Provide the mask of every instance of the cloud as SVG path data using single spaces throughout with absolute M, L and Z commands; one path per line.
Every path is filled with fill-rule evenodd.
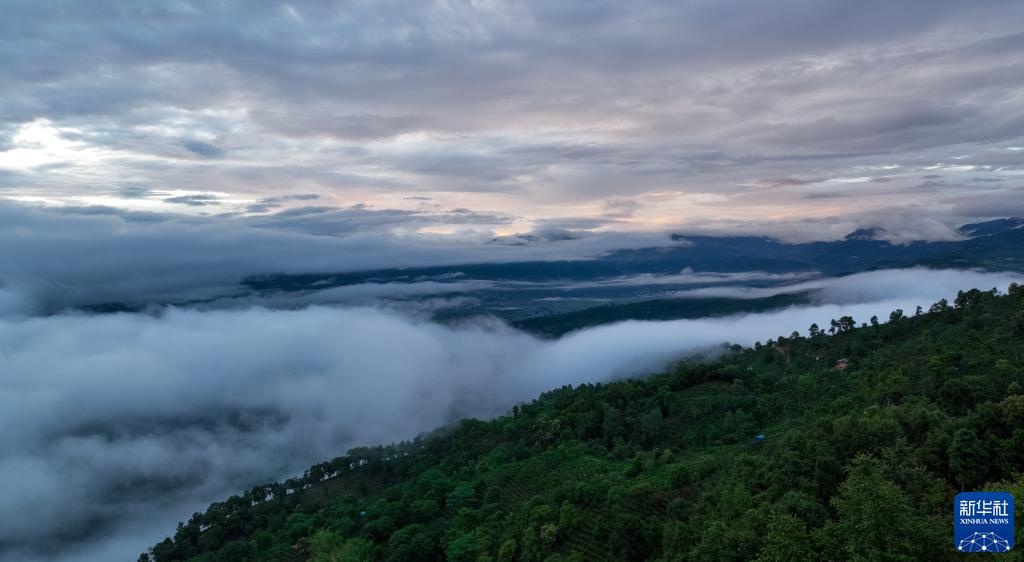
M 290 202 L 299 201 L 311 201 L 319 199 L 320 195 L 313 193 L 296 194 L 262 198 L 246 207 L 246 212 L 253 213 L 264 213 L 274 209 L 279 208 Z
M 720 220 L 696 221 L 679 231 L 683 234 L 700 234 L 716 236 L 744 235 L 753 236 L 767 236 L 788 243 L 802 243 L 839 240 L 859 229 L 878 229 L 879 238 L 896 244 L 924 240 L 937 241 L 963 239 L 957 231 L 958 226 L 970 221 L 973 216 L 949 210 L 949 205 L 943 205 L 948 209 L 935 213 L 930 208 L 915 206 L 881 207 L 865 212 L 774 220 L 754 218 L 734 221 Z M 998 215 L 1005 217 L 1014 206 L 1010 205 L 1006 214 Z
M 326 289 L 235 295 L 188 305 L 192 308 L 205 309 L 242 308 L 248 306 L 292 309 L 310 305 L 363 305 L 401 309 L 407 314 L 420 311 L 431 312 L 439 308 L 457 307 L 479 302 L 473 293 L 491 290 L 509 291 L 536 290 L 573 291 L 583 289 L 622 287 L 644 287 L 649 291 L 659 286 L 715 286 L 724 285 L 722 295 L 734 298 L 758 298 L 775 294 L 819 289 L 829 284 L 828 279 L 808 284 L 793 283 L 821 276 L 819 272 L 770 273 L 758 271 L 721 273 L 715 272 L 695 272 L 688 268 L 675 275 L 643 274 L 605 278 L 591 281 L 529 281 L 462 279 L 463 273 L 459 272 L 405 281 L 371 282 L 331 287 Z M 778 288 L 747 291 L 740 283 L 772 283 Z M 505 244 L 530 244 L 538 241 L 513 238 L 499 242 Z M 692 293 L 688 291 L 674 291 L 663 295 L 687 297 Z M 571 300 L 576 297 L 545 297 L 540 300 Z M 442 297 L 431 302 L 421 298 L 431 295 Z M 706 296 L 694 289 L 692 296 L 697 297 Z M 589 301 L 598 300 L 591 296 L 583 299 Z M 4 310 L 0 304 L 0 317 Z
M 665 233 L 612 233 L 600 235 L 579 234 L 542 245 L 518 246 L 484 244 L 494 236 L 490 231 L 450 236 L 420 234 L 418 228 L 443 223 L 436 215 L 364 208 L 300 207 L 253 217 L 210 217 L 122 210 L 106 207 L 44 207 L 0 201 L 0 289 L 22 294 L 28 310 L 47 311 L 88 304 L 118 303 L 135 304 L 178 302 L 237 294 L 240 280 L 258 274 L 336 272 L 402 267 L 563 259 L 586 259 L 614 249 L 675 245 Z M 470 226 L 508 219 L 458 210 L 441 214 L 447 220 Z
M 807 179 L 799 178 L 784 177 L 780 178 L 769 178 L 757 180 L 755 183 L 758 187 L 766 187 L 771 188 L 775 187 L 798 186 L 813 184 L 823 180 L 817 179 Z
M 766 314 L 662 323 L 626 322 L 543 341 L 492 322 L 447 327 L 428 322 L 424 311 L 497 284 L 461 279 L 362 284 L 296 294 L 253 297 L 238 285 L 245 276 L 478 263 L 590 258 L 615 249 L 672 246 L 668 232 L 772 235 L 788 241 L 833 240 L 860 228 L 881 227 L 892 241 L 957 239 L 955 225 L 1024 211 L 1020 195 L 1024 139 L 1022 3 L 997 0 L 811 1 L 483 2 L 212 3 L 14 2 L 5 2 L 1 36 L 0 188 L 6 196 L 49 206 L 0 201 L 0 478 L 12 484 L 1 499 L 0 538 L 0 561 L 131 559 L 190 513 L 250 484 L 289 475 L 355 445 L 403 438 L 463 415 L 491 416 L 552 386 L 645 373 L 682 354 L 727 340 L 746 344 L 851 313 L 857 320 L 930 303 L 963 288 L 1005 286 L 1010 274 L 917 270 L 872 272 L 840 279 L 695 272 L 602 280 L 613 287 L 688 282 L 714 285 L 681 296 L 764 296 L 779 290 L 813 291 L 815 305 Z M 68 310 L 86 304 L 197 303 L 195 308 L 152 308 L 149 313 L 89 315 Z M 743 282 L 790 283 L 780 290 L 735 287 Z M 373 302 L 379 309 L 321 305 Z
M 116 193 L 121 197 L 127 199 L 134 199 L 148 197 L 154 195 L 153 190 L 147 187 L 136 185 L 126 185 L 118 189 Z
M 636 228 L 672 220 L 682 224 L 711 216 L 732 222 L 790 215 L 796 210 L 819 218 L 841 214 L 828 195 L 847 195 L 845 213 L 913 203 L 941 213 L 940 197 L 963 195 L 957 181 L 935 186 L 930 192 L 909 190 L 911 174 L 958 157 L 966 179 L 1012 179 L 1024 156 L 1005 148 L 1023 144 L 1019 61 L 1021 5 L 1007 1 L 872 1 L 861 11 L 839 1 L 782 0 L 771 5 L 743 0 L 623 4 L 590 2 L 445 3 L 392 0 L 376 3 L 253 6 L 237 2 L 123 8 L 104 1 L 88 9 L 18 1 L 6 5 L 0 56 L 10 63 L 0 88 L 5 121 L 0 137 L 0 181 L 27 194 L 61 201 L 108 192 L 111 176 L 151 186 L 272 198 L 287 190 L 383 205 L 409 197 L 472 197 L 477 212 L 540 219 L 608 215 Z M 877 167 L 899 165 L 907 173 L 866 191 L 862 185 L 806 185 L 811 178 L 878 177 Z M 667 193 L 718 195 L 714 202 L 682 197 L 677 205 L 647 205 L 641 198 Z M 643 205 L 618 207 L 605 201 L 641 201 Z M 251 212 L 268 212 L 272 205 L 256 203 Z
M 221 205 L 221 202 L 217 196 L 208 194 L 195 194 L 191 195 L 184 195 L 164 198 L 163 201 L 169 203 L 193 206 Z
M 641 205 L 638 201 L 627 199 L 610 199 L 605 202 L 604 209 L 605 209 L 604 216 L 614 218 L 626 218 L 631 217 L 640 209 Z
M 225 152 L 223 149 L 208 143 L 196 140 L 188 140 L 181 142 L 184 148 L 191 153 L 202 158 L 220 158 L 224 156 Z
M 508 225 L 515 221 L 515 217 L 501 213 L 485 213 L 463 208 L 440 211 L 432 209 L 414 210 L 372 208 L 364 204 L 357 204 L 344 208 L 321 206 L 292 207 L 269 215 L 256 216 L 246 219 L 247 223 L 258 227 L 297 231 L 314 235 L 342 236 L 359 232 L 401 230 L 412 232 L 425 227 L 436 226 L 461 226 L 472 225 L 484 228 Z
M 445 326 L 380 309 L 315 307 L 273 311 L 260 308 L 220 311 L 171 309 L 159 314 L 66 315 L 0 320 L 0 421 L 6 429 L 0 437 L 0 478 L 17 484 L 0 497 L 0 510 L 20 516 L 0 519 L 0 561 L 128 559 L 173 530 L 173 522 L 247 486 L 297 473 L 310 464 L 343 453 L 348 447 L 406 438 L 462 416 L 493 416 L 552 387 L 644 374 L 685 353 L 726 342 L 750 344 L 847 314 L 862 322 L 873 314 L 885 319 L 891 309 L 924 306 L 969 285 L 1005 287 L 1009 276 L 951 271 L 887 271 L 833 282 L 823 296 L 843 301 L 735 317 L 665 322 L 626 322 L 577 332 L 555 341 L 540 340 L 493 322 Z
M 986 218 L 1013 216 L 1024 216 L 1024 196 L 1020 187 L 1008 190 L 1014 197 L 1007 197 L 1007 191 L 989 192 L 979 192 L 966 196 L 956 197 L 949 200 L 953 205 L 953 212 L 959 216 L 970 217 L 988 217 Z
M 193 309 L 206 310 L 237 309 L 255 306 L 277 309 L 294 309 L 312 305 L 358 305 L 401 310 L 406 314 L 429 317 L 429 313 L 445 308 L 455 308 L 478 303 L 477 299 L 465 294 L 497 288 L 520 288 L 526 284 L 480 280 L 459 280 L 457 276 L 441 280 L 426 280 L 407 282 L 374 282 L 346 285 L 317 290 L 286 291 L 263 294 L 248 293 L 227 296 L 189 305 Z M 0 315 L 3 315 L 3 300 L 0 296 Z M 8 304 L 16 311 L 17 301 Z
M 679 246 L 664 232 L 633 233 L 551 229 L 530 233 L 496 237 L 485 227 L 489 222 L 507 220 L 463 209 L 425 213 L 365 208 L 295 207 L 264 215 L 204 216 L 125 210 L 100 206 L 78 207 L 43 207 L 0 201 L 0 291 L 18 296 L 0 309 L 25 314 L 57 311 L 70 307 L 116 303 L 138 306 L 240 297 L 248 292 L 238 284 L 247 277 L 277 273 L 330 273 L 406 267 L 576 259 L 588 259 L 619 249 Z M 747 224 L 748 234 L 769 233 L 787 240 L 839 238 L 858 228 L 883 227 L 887 237 L 897 241 L 917 239 L 955 239 L 960 236 L 944 222 L 910 210 L 892 210 L 853 220 L 839 219 Z M 642 277 L 640 283 L 718 282 L 706 272 L 690 275 L 685 272 L 674 278 Z M 447 236 L 423 233 L 417 229 L 443 224 L 449 220 L 471 229 Z M 407 291 L 444 292 L 446 287 L 394 287 L 367 286 L 368 292 Z M 691 233 L 721 234 L 722 224 L 687 231 Z M 733 235 L 744 232 L 740 225 L 727 225 Z M 321 296 L 320 302 L 352 301 Z M 629 280 L 606 280 L 616 284 Z M 593 226 L 574 222 L 575 227 Z
M 799 282 L 769 287 L 731 286 L 704 287 L 673 292 L 669 296 L 687 298 L 703 298 L 716 297 L 754 299 L 769 297 L 773 295 L 812 291 L 812 302 L 842 304 L 866 302 L 884 297 L 891 300 L 912 299 L 921 294 L 955 295 L 958 290 L 969 288 L 980 288 L 984 290 L 997 287 L 1003 290 L 1012 282 L 1021 280 L 1021 275 L 1017 273 L 995 273 L 978 270 L 945 270 L 933 276 L 936 270 L 920 267 L 895 270 L 887 270 L 858 273 L 842 277 L 801 280 L 796 275 L 789 277 Z M 754 273 L 750 279 L 763 279 Z M 917 287 L 921 283 L 928 285 L 924 289 Z

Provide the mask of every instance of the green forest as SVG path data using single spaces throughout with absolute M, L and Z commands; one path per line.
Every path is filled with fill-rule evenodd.
M 493 421 L 465 420 L 408 442 L 352 450 L 343 456 L 312 466 L 301 477 L 255 487 L 197 513 L 138 559 L 142 561 L 357 561 L 810 560 L 946 560 L 962 558 L 952 547 L 952 497 L 961 490 L 1002 490 L 1024 498 L 1024 288 L 1013 285 L 1006 295 L 976 289 L 960 293 L 953 303 L 940 301 L 927 310 L 895 311 L 885 320 L 847 317 L 748 347 L 728 346 L 714 359 L 683 361 L 646 378 L 555 389 Z M 1003 559 L 1024 560 L 1018 551 Z

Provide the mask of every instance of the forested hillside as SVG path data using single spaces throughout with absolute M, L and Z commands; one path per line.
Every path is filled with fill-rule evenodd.
M 713 362 L 687 362 L 645 379 L 555 389 L 493 421 L 467 420 L 411 442 L 351 451 L 345 456 L 311 467 L 303 477 L 255 488 L 197 514 L 139 560 L 305 560 L 326 561 L 373 560 L 524 560 L 942 560 L 958 558 L 952 546 L 952 500 L 958 490 L 1004 489 L 1024 498 L 1024 288 L 1012 286 L 1007 296 L 972 289 L 949 304 L 940 301 L 929 311 L 895 311 L 889 319 L 843 318 L 811 335 L 791 334 L 746 350 L 735 345 Z

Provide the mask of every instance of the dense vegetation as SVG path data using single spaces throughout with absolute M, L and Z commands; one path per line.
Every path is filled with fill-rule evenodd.
M 958 558 L 952 546 L 952 499 L 957 490 L 995 489 L 1012 491 L 1024 502 L 1024 289 L 1015 285 L 1006 296 L 975 290 L 960 294 L 953 306 L 941 302 L 921 314 L 894 312 L 886 324 L 873 320 L 857 329 L 853 318 L 842 318 L 811 336 L 790 335 L 746 349 L 733 346 L 716 362 L 684 363 L 646 379 L 556 389 L 494 421 L 467 420 L 412 442 L 351 451 L 345 456 L 311 467 L 303 477 L 255 488 L 199 513 L 139 560 L 315 560 L 752 560 L 942 560 Z

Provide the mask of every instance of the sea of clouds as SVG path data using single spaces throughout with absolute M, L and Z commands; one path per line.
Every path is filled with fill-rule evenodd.
M 678 296 L 761 296 L 780 291 L 810 291 L 813 304 L 767 313 L 663 322 L 629 321 L 577 331 L 555 340 L 538 338 L 491 319 L 442 326 L 423 314 L 423 303 L 455 288 L 470 293 L 493 286 L 493 281 L 429 279 L 411 283 L 375 283 L 269 296 L 238 295 L 239 281 L 247 275 L 276 272 L 352 271 L 365 268 L 519 260 L 584 258 L 617 248 L 674 243 L 664 235 L 594 237 L 534 248 L 502 247 L 448 240 L 357 232 L 332 236 L 259 226 L 231 219 L 126 212 L 105 208 L 52 208 L 0 201 L 0 386 L 0 481 L 7 482 L 0 497 L 0 517 L 0 562 L 131 560 L 208 504 L 257 484 L 300 474 L 309 465 L 345 453 L 349 448 L 405 439 L 466 416 L 494 417 L 550 388 L 645 375 L 682 356 L 727 342 L 750 344 L 850 314 L 860 322 L 900 307 L 909 312 L 970 287 L 1003 289 L 1020 275 L 971 271 L 910 269 L 868 272 L 837 279 L 820 279 L 812 272 L 782 275 L 682 271 L 676 276 L 640 276 L 595 281 L 584 285 L 722 284 Z M 179 303 L 202 298 L 197 306 L 156 306 L 137 313 L 97 314 L 81 311 L 80 305 L 103 303 Z M 748 290 L 735 283 L 772 280 L 781 286 Z
M 257 307 L 222 310 L 165 309 L 157 313 L 9 315 L 0 317 L 0 477 L 11 485 L 0 498 L 0 512 L 20 515 L 0 519 L 0 560 L 128 560 L 172 531 L 177 521 L 251 485 L 298 474 L 308 465 L 344 453 L 349 447 L 404 439 L 464 416 L 492 417 L 546 390 L 566 384 L 603 381 L 649 373 L 690 352 L 726 342 L 750 344 L 849 314 L 860 322 L 900 307 L 909 312 L 970 287 L 1003 289 L 1020 275 L 971 271 L 913 269 L 871 272 L 838 279 L 813 281 L 820 302 L 769 313 L 662 322 L 629 321 L 575 332 L 556 340 L 542 340 L 494 321 L 445 326 L 389 308 L 311 306 L 283 311 Z

